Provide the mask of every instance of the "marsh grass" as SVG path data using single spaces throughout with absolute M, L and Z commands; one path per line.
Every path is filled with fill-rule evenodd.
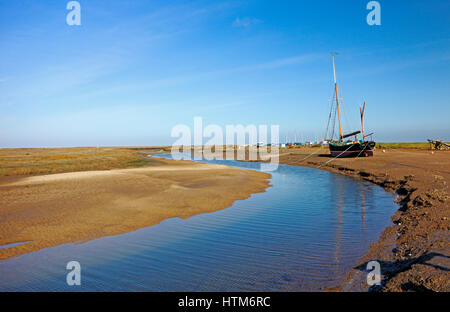
M 0 176 L 11 176 L 34 175 L 68 172 L 95 170 L 105 170 L 112 169 L 141 167 L 154 165 L 160 161 L 152 159 L 146 157 L 146 151 L 150 152 L 155 151 L 155 148 L 147 148 L 141 147 L 137 148 L 103 147 L 95 148 L 87 147 L 81 147 L 79 148 L 31 148 L 9 149 L 0 149 Z
M 379 143 L 382 147 L 391 148 L 398 148 L 417 149 L 430 149 L 430 143 L 426 142 L 405 142 L 403 143 Z M 378 147 L 378 142 L 377 145 Z

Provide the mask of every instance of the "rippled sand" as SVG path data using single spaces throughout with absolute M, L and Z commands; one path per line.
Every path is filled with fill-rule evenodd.
M 0 180 L 0 246 L 22 242 L 26 243 L 0 249 L 0 260 L 45 248 L 71 242 L 82 242 L 105 236 L 125 233 L 159 223 L 165 219 L 174 217 L 187 218 L 197 214 L 219 210 L 230 206 L 234 201 L 247 198 L 253 193 L 264 192 L 269 185 L 270 174 L 218 165 L 203 164 L 184 161 L 163 160 L 152 167 L 98 171 L 75 172 L 11 179 Z

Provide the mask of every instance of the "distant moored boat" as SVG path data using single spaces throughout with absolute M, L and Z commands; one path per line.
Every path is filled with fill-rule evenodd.
M 333 67 L 335 98 L 336 108 L 335 112 L 337 114 L 339 129 L 339 140 L 329 140 L 329 147 L 331 156 L 336 157 L 364 157 L 373 156 L 373 151 L 376 144 L 373 140 L 366 140 L 366 137 L 370 137 L 373 133 L 365 135 L 364 130 L 364 117 L 365 103 L 360 109 L 362 130 L 343 135 L 342 130 L 341 123 L 339 102 L 337 81 L 336 78 L 335 61 L 334 56 L 338 53 L 332 53 Z M 329 121 L 330 121 L 334 105 L 334 103 L 331 108 Z M 358 140 L 357 135 L 361 133 L 362 135 L 362 139 Z M 354 136 L 354 140 L 343 140 L 345 139 Z

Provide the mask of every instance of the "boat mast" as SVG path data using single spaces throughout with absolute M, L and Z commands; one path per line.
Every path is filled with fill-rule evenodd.
M 360 107 L 361 123 L 362 128 L 362 132 L 363 140 L 365 140 L 364 124 L 364 115 L 365 105 L 365 101 L 362 108 Z
M 339 141 L 342 141 L 343 136 L 342 133 L 341 123 L 339 105 L 338 88 L 337 84 L 336 75 L 335 64 L 335 60 L 334 56 L 338 54 L 337 52 L 333 52 L 332 54 L 333 66 L 334 82 L 335 86 L 335 91 L 337 107 L 338 118 L 339 128 Z

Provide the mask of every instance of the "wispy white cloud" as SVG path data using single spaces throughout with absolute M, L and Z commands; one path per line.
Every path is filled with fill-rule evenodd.
M 191 31 L 202 22 L 217 13 L 233 7 L 233 5 L 226 2 L 201 6 L 193 2 L 192 3 L 188 3 L 169 5 L 162 7 L 150 12 L 145 12 L 136 16 L 132 19 L 124 19 L 117 23 L 111 28 L 110 33 L 117 37 L 118 33 L 127 35 L 127 41 L 130 41 L 130 34 L 136 33 L 135 39 L 149 41 L 153 39 L 158 39 L 170 37 L 183 33 Z
M 97 82 L 106 77 L 112 77 L 133 62 L 133 56 L 150 47 L 157 46 L 156 41 L 176 36 L 191 30 L 193 26 L 217 12 L 232 7 L 230 3 L 222 3 L 203 6 L 194 3 L 165 6 L 148 13 L 144 12 L 132 19 L 126 19 L 120 20 L 111 27 L 91 30 L 86 36 L 96 39 L 88 54 L 67 56 L 63 59 L 56 60 L 48 66 L 35 67 L 21 76 L 13 79 L 0 76 L 0 85 L 12 81 L 21 81 L 20 90 L 20 97 L 26 96 L 39 98 L 43 95 L 49 97 L 62 92 L 68 93 L 75 88 Z M 5 93 L 0 96 L 0 101 L 5 102 L 6 95 L 17 96 L 19 87 L 14 85 L 8 90 L 1 90 Z M 154 83 L 163 85 L 178 81 L 178 77 L 166 78 Z M 107 16 L 111 12 L 97 7 L 95 13 L 100 16 Z M 98 93 L 104 93 L 110 91 L 106 88 Z M 140 83 L 132 82 L 139 85 Z
M 450 55 L 446 53 L 442 54 L 435 54 L 418 58 L 410 59 L 405 59 L 397 60 L 389 62 L 378 62 L 376 66 L 367 66 L 366 68 L 360 69 L 355 70 L 349 73 L 349 77 L 365 77 L 382 74 L 402 71 L 405 72 L 406 70 L 439 64 L 446 65 L 444 64 L 450 60 Z
M 321 55 L 319 54 L 306 54 L 292 57 L 277 59 L 252 65 L 236 67 L 232 68 L 200 73 L 194 73 L 196 74 L 182 76 L 166 78 L 152 81 L 146 86 L 156 87 L 182 83 L 187 82 L 194 80 L 210 78 L 223 75 L 232 74 L 236 74 L 246 72 L 262 70 L 273 70 L 288 66 L 291 66 L 314 61 Z
M 233 67 L 225 69 L 221 69 L 213 71 L 197 72 L 190 74 L 168 77 L 146 81 L 129 81 L 118 86 L 116 85 L 89 93 L 90 96 L 105 94 L 112 92 L 127 92 L 160 88 L 175 86 L 202 80 L 220 78 L 221 76 L 245 73 L 245 72 L 262 71 L 276 70 L 284 67 L 295 66 L 312 62 L 323 57 L 324 54 L 316 53 L 314 54 L 308 54 L 276 59 L 265 62 L 244 66 Z
M 238 17 L 233 21 L 232 25 L 235 27 L 244 27 L 244 28 L 252 25 L 261 23 L 263 21 L 261 20 L 256 18 L 250 17 L 244 17 L 242 18 Z
M 240 71 L 263 70 L 276 69 L 287 66 L 310 62 L 315 60 L 322 55 L 320 54 L 304 54 L 306 55 L 301 55 L 290 57 L 277 59 L 262 63 L 253 65 L 236 68 L 232 71 Z

